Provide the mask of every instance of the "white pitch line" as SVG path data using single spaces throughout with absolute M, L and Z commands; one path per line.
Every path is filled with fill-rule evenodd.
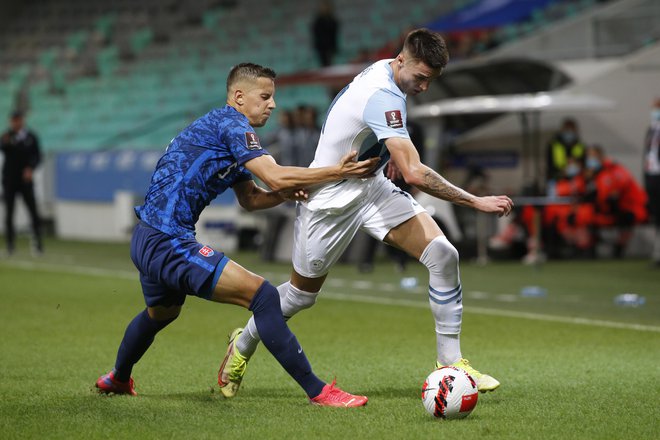
M 38 262 L 24 261 L 16 260 L 18 261 L 1 261 L 0 265 L 9 266 L 21 269 L 30 270 L 36 270 L 53 273 L 58 273 L 75 274 L 124 279 L 138 281 L 139 277 L 137 271 L 118 270 L 114 270 L 99 268 L 82 266 L 66 265 Z
M 660 333 L 660 326 L 634 324 L 584 318 L 567 317 L 509 310 L 466 306 L 465 310 L 467 313 L 551 322 L 641 331 Z M 6 266 L 24 269 L 60 273 L 76 274 L 101 277 L 118 278 L 134 281 L 138 280 L 137 271 L 117 270 L 80 266 L 62 265 L 47 263 L 15 260 L 11 261 L 0 261 L 0 266 Z M 393 298 L 387 298 L 356 294 L 347 294 L 324 290 L 321 296 L 332 300 L 347 301 L 419 308 L 428 308 L 428 302 Z M 351 281 L 335 278 L 333 285 L 351 286 Z M 269 273 L 267 277 L 272 279 L 274 274 Z M 283 279 L 287 277 L 278 277 Z
M 612 328 L 653 332 L 660 332 L 660 327 L 656 326 L 624 323 L 617 322 L 584 318 L 565 317 L 553 315 L 549 315 L 527 312 L 523 312 L 500 309 L 491 309 L 479 307 L 466 306 L 464 310 L 468 313 L 543 321 Z M 405 306 L 419 308 L 429 308 L 428 303 L 419 301 L 391 298 L 383 298 L 365 295 L 353 294 L 345 294 L 326 291 L 322 292 L 323 297 L 334 300 L 349 301 L 365 303 L 372 303 L 382 305 Z

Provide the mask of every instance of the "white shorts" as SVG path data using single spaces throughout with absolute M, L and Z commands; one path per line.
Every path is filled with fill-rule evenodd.
M 316 278 L 327 274 L 330 268 L 342 255 L 359 229 L 382 241 L 390 230 L 418 214 L 426 211 L 411 195 L 395 186 L 391 181 L 384 179 L 382 184 L 372 185 L 358 201 L 339 213 L 328 210 L 310 210 L 302 204 L 298 203 L 294 232 L 294 242 L 292 260 L 295 271 L 304 277 Z

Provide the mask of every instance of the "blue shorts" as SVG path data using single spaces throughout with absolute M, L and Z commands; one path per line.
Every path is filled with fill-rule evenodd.
M 193 239 L 178 238 L 170 236 L 141 222 L 134 229 L 131 242 L 131 257 L 140 274 L 140 280 L 147 307 L 161 306 L 184 305 L 186 295 L 193 295 L 207 299 L 211 298 L 215 286 L 225 266 L 229 260 L 223 253 L 201 244 Z

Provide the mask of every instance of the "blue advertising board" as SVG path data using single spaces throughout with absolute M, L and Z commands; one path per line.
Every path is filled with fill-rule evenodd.
M 56 189 L 55 193 L 58 200 L 101 202 L 113 202 L 116 191 L 126 191 L 131 192 L 142 198 L 147 192 L 152 174 L 160 157 L 164 154 L 160 151 L 144 151 L 123 150 L 119 151 L 81 152 L 61 153 L 57 155 L 55 177 Z M 237 202 L 233 191 L 226 191 L 215 200 L 213 204 L 232 205 Z

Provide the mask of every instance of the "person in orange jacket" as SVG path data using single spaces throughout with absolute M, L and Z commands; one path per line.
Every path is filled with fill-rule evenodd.
M 616 257 L 622 256 L 626 246 L 632 235 L 633 226 L 648 221 L 647 202 L 648 198 L 645 191 L 626 168 L 607 157 L 600 146 L 594 145 L 587 149 L 585 162 L 586 192 L 586 199 L 594 203 L 594 216 L 593 223 L 596 228 L 609 227 L 616 227 L 618 231 L 618 236 L 614 251 Z
M 560 253 L 562 249 L 550 249 L 565 245 L 572 247 L 581 255 L 594 256 L 596 244 L 600 238 L 599 229 L 606 227 L 613 227 L 619 230 L 613 252 L 615 257 L 621 257 L 632 235 L 634 225 L 647 221 L 647 194 L 626 168 L 607 157 L 599 145 L 588 147 L 585 155 L 584 170 L 580 159 L 568 158 L 565 177 L 556 181 L 555 194 L 559 197 L 574 197 L 576 202 L 572 204 L 549 205 L 544 207 L 542 216 L 543 240 L 548 254 Z M 533 207 L 523 207 L 522 214 L 523 223 L 530 234 L 533 234 Z

